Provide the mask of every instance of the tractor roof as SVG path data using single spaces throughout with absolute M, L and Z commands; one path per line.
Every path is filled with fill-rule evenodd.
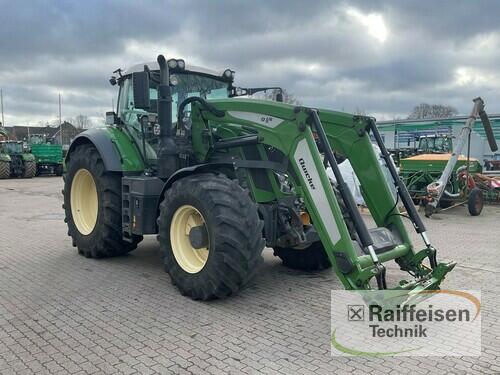
M 144 70 L 144 65 L 148 66 L 150 70 L 159 70 L 158 62 L 152 61 L 134 65 L 127 69 L 123 74 L 128 75 L 135 72 L 140 72 Z M 187 71 L 209 75 L 218 76 L 222 76 L 225 70 L 219 71 L 209 69 L 202 67 L 195 66 L 186 64 L 185 71 Z

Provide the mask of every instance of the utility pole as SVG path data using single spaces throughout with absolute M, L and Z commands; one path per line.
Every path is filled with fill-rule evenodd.
M 4 90 L 0 89 L 0 96 L 1 110 L 1 114 L 2 122 L 1 120 L 2 126 L 3 127 L 5 127 L 4 116 L 3 98 L 3 91 Z
M 61 107 L 61 95 L 59 92 L 59 118 L 60 136 L 61 146 L 63 149 L 63 133 L 62 124 Z

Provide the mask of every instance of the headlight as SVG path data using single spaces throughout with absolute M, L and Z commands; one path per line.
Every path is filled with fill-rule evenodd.
M 178 84 L 178 77 L 175 75 L 170 75 L 170 85 L 173 86 L 177 86 Z
M 154 135 L 159 136 L 161 132 L 161 129 L 159 124 L 154 124 L 153 131 Z
M 232 72 L 230 69 L 226 69 L 223 74 L 225 76 L 223 77 L 230 78 L 231 78 Z
M 176 68 L 178 64 L 177 65 L 177 60 L 173 59 L 171 59 L 167 61 L 167 64 L 170 69 L 172 69 Z
M 185 68 L 185 61 L 181 59 L 177 60 L 177 65 L 179 69 L 184 70 Z

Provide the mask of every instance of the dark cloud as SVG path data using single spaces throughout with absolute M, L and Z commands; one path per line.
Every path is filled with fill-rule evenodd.
M 500 112 L 500 73 L 497 68 L 500 57 L 500 27 L 497 22 L 500 5 L 497 1 L 344 1 L 203 1 L 77 1 L 49 2 L 45 1 L 11 2 L 0 0 L 0 85 L 3 89 L 7 123 L 38 122 L 57 118 L 57 93 L 63 94 L 63 115 L 69 118 L 81 113 L 97 118 L 110 107 L 115 91 L 106 81 L 110 74 L 116 68 L 154 59 L 158 53 L 170 53 L 196 64 L 214 68 L 233 67 L 237 72 L 237 81 L 244 85 L 278 84 L 288 89 L 306 104 L 348 111 L 360 110 L 385 117 L 402 116 L 410 112 L 413 106 L 423 101 L 454 105 L 462 114 L 469 110 L 471 97 L 483 95 L 491 112 Z

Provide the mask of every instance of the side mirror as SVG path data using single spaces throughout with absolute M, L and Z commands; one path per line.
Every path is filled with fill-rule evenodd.
M 118 123 L 118 119 L 116 113 L 114 112 L 106 112 L 106 125 L 114 125 Z
M 133 87 L 134 107 L 138 109 L 148 110 L 150 108 L 149 85 L 149 74 L 145 71 L 143 72 L 136 72 L 132 74 Z
M 279 102 L 283 102 L 283 100 L 284 100 L 282 91 L 279 91 L 276 95 L 276 101 Z

